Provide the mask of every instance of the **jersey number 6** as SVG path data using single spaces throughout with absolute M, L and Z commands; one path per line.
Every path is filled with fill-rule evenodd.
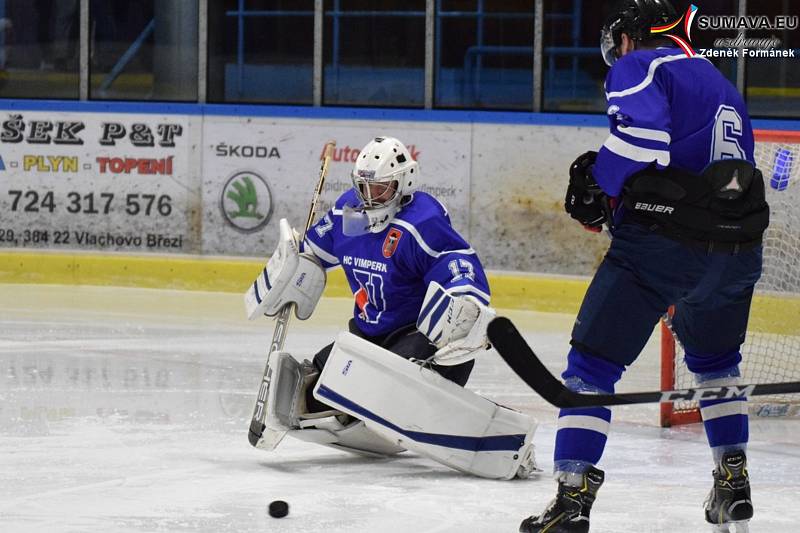
M 726 159 L 745 159 L 745 154 L 739 142 L 742 137 L 743 131 L 742 127 L 743 123 L 742 119 L 738 113 L 733 107 L 722 105 L 717 110 L 715 120 L 714 131 L 711 146 L 711 154 L 710 161 L 716 161 Z

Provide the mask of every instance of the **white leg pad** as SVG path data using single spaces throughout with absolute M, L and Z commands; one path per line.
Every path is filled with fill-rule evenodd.
M 339 418 L 351 418 L 338 411 L 332 410 L 316 413 L 308 413 L 305 398 L 306 390 L 319 374 L 309 361 L 301 363 L 287 352 L 278 352 L 273 354 L 274 372 L 269 391 L 265 424 L 265 442 L 269 445 L 268 449 L 274 449 L 286 434 L 298 439 L 316 443 L 357 454 L 378 457 L 383 457 L 405 451 L 405 449 L 370 430 L 360 420 L 351 420 L 345 426 Z
M 289 431 L 289 435 L 300 440 L 328 446 L 337 449 L 360 455 L 372 457 L 385 457 L 403 452 L 405 449 L 377 434 L 365 426 L 364 421 L 354 420 L 344 426 L 337 415 L 321 418 L 301 421 L 301 429 Z
M 305 407 L 300 405 L 304 400 L 303 392 L 304 378 L 310 371 L 311 367 L 310 363 L 299 363 L 287 352 L 271 352 L 268 361 L 268 378 L 265 391 L 259 391 L 259 396 L 265 399 L 263 406 L 264 412 L 264 432 L 258 448 L 270 451 L 275 449 L 289 430 L 299 425 L 298 413 Z
M 275 382 L 269 387 L 275 391 L 270 396 L 273 400 L 267 410 L 267 426 L 290 428 L 299 426 L 299 403 L 302 399 L 303 379 L 311 363 L 304 364 L 299 362 L 288 352 L 278 352 L 278 370 L 274 378 Z
M 342 332 L 337 338 L 326 365 L 314 390 L 314 397 L 365 422 L 366 427 L 394 443 L 457 470 L 482 477 L 497 479 L 510 479 L 516 476 L 525 477 L 535 469 L 532 440 L 537 424 L 532 417 L 501 406 L 453 383 L 434 372 L 404 359 L 391 352 L 347 332 Z

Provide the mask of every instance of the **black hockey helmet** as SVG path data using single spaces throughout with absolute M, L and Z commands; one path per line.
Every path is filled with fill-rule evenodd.
M 621 43 L 622 32 L 628 34 L 630 38 L 636 41 L 648 40 L 651 27 L 670 23 L 675 21 L 678 17 L 676 10 L 668 0 L 623 0 L 617 3 L 603 26 L 601 34 L 601 51 L 606 64 L 610 66 L 618 59 L 616 49 Z

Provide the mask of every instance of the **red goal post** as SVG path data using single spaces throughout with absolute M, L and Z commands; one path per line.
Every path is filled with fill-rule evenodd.
M 764 270 L 757 286 L 751 311 L 746 342 L 743 346 L 742 383 L 761 383 L 800 380 L 800 186 L 796 185 L 800 177 L 800 131 L 755 130 L 755 160 L 764 175 L 767 197 L 771 210 L 771 222 L 764 239 Z M 666 323 L 661 321 L 661 389 L 666 390 L 695 386 L 692 376 L 683 362 L 683 353 Z M 750 413 L 763 416 L 800 416 L 800 395 L 788 396 L 768 397 L 750 402 Z M 700 422 L 702 417 L 696 403 L 661 403 L 660 414 L 661 426 L 665 427 Z

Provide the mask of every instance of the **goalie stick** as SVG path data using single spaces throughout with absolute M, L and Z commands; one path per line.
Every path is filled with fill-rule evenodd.
M 505 361 L 524 382 L 551 404 L 560 408 L 573 408 L 665 402 L 744 398 L 750 396 L 795 393 L 800 393 L 800 382 L 791 382 L 691 388 L 675 390 L 611 394 L 584 394 L 571 391 L 546 368 L 510 320 L 504 317 L 497 317 L 491 321 L 487 329 L 488 337 L 493 346 Z
M 263 437 L 265 428 L 266 406 L 267 395 L 271 379 L 269 360 L 273 353 L 282 350 L 285 339 L 289 320 L 295 304 L 291 303 L 283 307 L 277 315 L 275 328 L 267 357 L 267 362 L 265 366 L 248 432 L 248 439 L 251 445 L 258 448 L 262 446 Z M 330 141 L 324 146 L 323 156 L 318 179 L 311 202 L 307 219 L 303 232 L 300 236 L 300 246 L 304 239 L 313 222 L 316 209 L 336 144 L 335 141 Z M 277 443 L 271 443 L 268 448 L 272 447 Z

